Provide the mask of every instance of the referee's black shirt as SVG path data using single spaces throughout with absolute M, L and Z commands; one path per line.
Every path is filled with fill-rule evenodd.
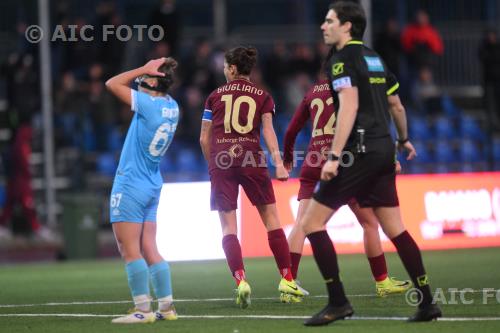
M 360 128 L 365 129 L 365 143 L 367 152 L 379 150 L 394 149 L 393 145 L 381 144 L 390 140 L 390 117 L 387 96 L 397 93 L 399 85 L 394 75 L 390 73 L 380 56 L 374 51 L 363 45 L 362 41 L 351 40 L 341 50 L 334 53 L 328 61 L 327 71 L 333 94 L 336 113 L 339 109 L 338 92 L 343 88 L 358 87 L 359 107 L 355 122 L 345 148 L 347 150 L 353 150 L 356 145 L 356 130 Z

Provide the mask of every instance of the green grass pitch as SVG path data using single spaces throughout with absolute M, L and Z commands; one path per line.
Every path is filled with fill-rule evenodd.
M 456 293 L 457 304 L 441 304 L 444 315 L 448 320 L 429 323 L 408 324 L 400 319 L 413 313 L 414 308 L 406 304 L 405 295 L 395 295 L 381 299 L 374 296 L 374 286 L 366 259 L 363 255 L 340 255 L 340 264 L 342 277 L 357 317 L 351 320 L 340 321 L 323 328 L 307 328 L 302 326 L 303 318 L 319 311 L 326 302 L 324 285 L 312 257 L 303 257 L 299 278 L 312 295 L 300 304 L 283 304 L 279 302 L 277 288 L 279 276 L 272 258 L 245 259 L 248 279 L 253 290 L 251 307 L 243 311 L 234 304 L 233 295 L 234 284 L 224 261 L 184 262 L 171 264 L 176 305 L 180 318 L 173 322 L 162 322 L 146 325 L 114 325 L 110 323 L 113 315 L 123 314 L 131 307 L 123 264 L 116 260 L 1 266 L 0 271 L 0 332 L 191 332 L 222 332 L 233 333 L 256 332 L 304 332 L 308 331 L 363 332 L 500 332 L 500 294 L 490 297 L 484 305 L 482 289 L 489 288 L 500 289 L 500 248 L 432 251 L 422 253 L 433 288 L 443 288 L 446 303 L 453 303 L 452 294 L 447 290 L 469 288 L 475 291 L 466 293 L 464 299 L 468 304 L 463 304 Z M 407 277 L 396 253 L 388 253 L 387 258 L 390 275 L 400 278 Z M 71 317 L 82 314 L 88 314 L 88 317 Z M 86 302 L 95 302 L 95 304 L 80 304 Z M 285 316 L 285 319 L 270 316 Z

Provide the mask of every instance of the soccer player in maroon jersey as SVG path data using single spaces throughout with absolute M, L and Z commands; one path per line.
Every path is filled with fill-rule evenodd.
M 320 179 L 321 169 L 326 160 L 326 155 L 330 148 L 334 136 L 335 114 L 330 86 L 327 79 L 322 79 L 317 82 L 306 94 L 300 105 L 298 106 L 285 134 L 284 145 L 284 166 L 290 172 L 293 166 L 294 159 L 293 152 L 296 137 L 309 118 L 313 121 L 311 138 L 300 174 L 300 187 L 298 195 L 299 205 L 296 221 L 300 220 L 313 195 L 315 186 Z M 363 228 L 365 250 L 376 285 L 376 294 L 382 297 L 389 294 L 406 292 L 411 286 L 411 281 L 400 281 L 388 276 L 387 268 L 378 230 L 379 222 L 372 208 L 363 208 L 354 200 L 350 200 L 349 206 Z M 306 236 L 296 222 L 289 236 L 288 240 L 291 253 L 292 271 L 293 278 L 296 280 L 304 242 Z
M 211 209 L 219 212 L 223 235 L 222 244 L 229 267 L 238 287 L 236 302 L 242 308 L 246 308 L 250 303 L 251 288 L 246 280 L 240 244 L 237 235 L 237 224 L 236 213 L 239 184 L 241 185 L 252 203 L 257 209 L 268 232 L 268 240 L 282 278 L 278 288 L 282 295 L 292 294 L 296 297 L 304 297 L 303 293 L 292 278 L 289 248 L 285 235 L 281 227 L 277 212 L 274 193 L 271 180 L 260 145 L 260 129 L 262 124 L 262 134 L 276 168 L 276 178 L 280 180 L 288 180 L 288 173 L 284 167 L 280 154 L 277 139 L 271 121 L 276 108 L 271 96 L 250 81 L 249 75 L 257 60 L 257 50 L 252 47 L 237 47 L 225 52 L 224 74 L 228 82 L 212 92 L 206 102 L 201 127 L 200 142 L 204 156 L 208 163 L 211 182 Z

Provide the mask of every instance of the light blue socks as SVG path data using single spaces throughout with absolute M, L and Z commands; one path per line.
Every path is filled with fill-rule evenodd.
M 149 269 L 155 294 L 158 299 L 173 295 L 172 294 L 172 290 L 170 270 L 169 264 L 165 260 L 150 266 Z
M 171 277 L 169 264 L 164 260 L 149 267 L 150 274 L 155 294 L 158 300 L 158 307 L 160 311 L 165 311 L 170 308 L 170 307 L 173 302 L 172 294 Z
M 128 282 L 131 292 L 136 308 L 144 312 L 150 312 L 150 302 L 151 304 L 149 285 L 149 280 L 148 267 L 146 261 L 143 259 L 139 259 L 134 261 L 133 261 L 126 264 L 126 271 L 128 278 Z

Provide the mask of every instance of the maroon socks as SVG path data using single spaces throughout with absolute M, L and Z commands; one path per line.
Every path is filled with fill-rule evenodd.
M 236 235 L 230 234 L 223 237 L 222 241 L 222 245 L 227 261 L 230 270 L 232 274 L 236 281 L 237 285 L 239 285 L 240 281 L 245 279 L 244 267 L 242 255 L 241 248 L 239 241 Z
M 374 257 L 368 258 L 368 259 L 374 279 L 378 282 L 382 281 L 386 279 L 388 275 L 387 270 L 385 255 L 382 253 L 381 255 Z
M 277 265 L 280 272 L 281 276 L 289 281 L 293 279 L 291 268 L 291 262 L 289 248 L 287 240 L 284 232 L 282 228 L 274 230 L 268 232 L 268 238 L 269 246 L 274 256 Z

